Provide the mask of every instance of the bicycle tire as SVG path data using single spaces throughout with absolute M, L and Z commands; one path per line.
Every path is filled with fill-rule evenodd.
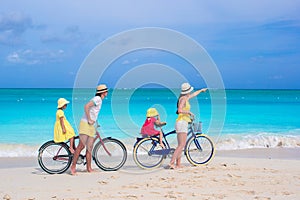
M 189 138 L 189 139 L 186 146 L 185 153 L 186 156 L 188 161 L 193 165 L 196 166 L 202 165 L 208 163 L 212 158 L 214 154 L 214 145 L 211 139 L 207 136 L 203 134 L 196 134 L 195 137 L 193 137 Z
M 159 167 L 162 163 L 163 161 L 164 155 L 151 155 L 151 153 L 148 153 L 152 150 L 161 150 L 162 148 L 159 144 L 159 140 L 160 139 L 152 137 L 154 138 L 145 138 L 139 141 L 135 146 L 133 152 L 133 157 L 135 162 L 140 168 L 145 169 L 151 169 Z
M 97 166 L 101 169 L 105 171 L 115 171 L 120 169 L 125 163 L 127 159 L 127 151 L 125 145 L 120 141 L 116 139 L 112 138 L 105 138 L 102 140 L 103 144 L 102 144 L 100 140 L 95 146 L 93 150 L 93 158 Z M 106 148 L 111 155 L 110 155 L 106 152 L 105 148 Z M 106 147 L 102 147 L 104 143 L 104 145 Z
M 60 174 L 65 172 L 70 166 L 73 158 L 68 145 L 64 143 L 56 143 L 53 141 L 48 141 L 41 146 L 39 150 L 38 157 L 38 162 L 41 168 L 46 172 L 50 174 Z

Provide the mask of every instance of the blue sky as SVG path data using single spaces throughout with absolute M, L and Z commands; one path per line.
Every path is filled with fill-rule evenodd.
M 157 0 L 145 1 L 106 1 L 94 0 L 88 1 L 76 0 L 52 1 L 30 0 L 23 1 L 11 0 L 9 1 L 1 1 L 0 12 L 0 88 L 33 88 L 37 87 L 46 88 L 67 88 L 72 87 L 78 70 L 89 53 L 99 44 L 114 35 L 127 30 L 146 27 L 158 27 L 170 29 L 180 32 L 192 38 L 205 48 L 219 69 L 224 82 L 225 88 L 244 89 L 300 89 L 299 75 L 300 71 L 300 0 L 267 0 L 235 1 L 231 0 L 215 3 L 208 1 L 196 0 L 192 1 L 172 0 L 161 1 Z M 154 50 L 146 50 L 125 55 L 114 61 L 103 79 L 113 86 L 116 77 L 137 66 L 149 63 L 160 63 L 171 67 L 178 68 L 186 63 L 172 55 Z M 185 75 L 192 84 L 201 87 L 206 84 L 187 73 Z

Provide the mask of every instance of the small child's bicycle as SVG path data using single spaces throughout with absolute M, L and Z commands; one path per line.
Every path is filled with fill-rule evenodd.
M 102 139 L 98 131 L 96 133 L 95 142 L 98 138 L 99 141 L 94 146 L 92 153 L 92 157 L 97 166 L 101 169 L 105 171 L 115 171 L 121 168 L 125 164 L 127 157 L 127 151 L 124 144 L 120 141 L 116 139 L 109 137 Z M 38 158 L 38 162 L 41 168 L 46 172 L 50 174 L 60 174 L 65 172 L 69 168 L 71 164 L 73 159 L 73 155 L 69 149 L 69 142 L 56 143 L 52 140 L 45 143 L 39 148 Z M 86 164 L 85 159 L 85 155 L 80 154 L 78 159 L 77 164 Z M 79 140 L 79 136 L 75 136 L 75 140 Z
M 143 138 L 138 138 L 134 146 L 133 153 L 133 157 L 136 164 L 140 167 L 144 169 L 150 169 L 158 167 L 162 164 L 163 160 L 168 156 L 172 156 L 175 150 L 175 149 L 170 147 L 170 145 L 167 140 L 167 136 L 172 134 L 176 134 L 176 130 L 166 133 L 164 133 L 161 127 L 167 124 L 162 124 L 160 127 L 163 134 L 163 143 L 166 148 L 162 148 L 160 145 L 158 136 L 154 136 Z M 214 154 L 214 145 L 211 139 L 207 136 L 202 133 L 201 126 L 201 122 L 197 123 L 193 122 L 189 125 L 188 135 L 191 135 L 187 140 L 184 150 L 184 153 L 187 159 L 192 165 L 196 166 L 205 164 L 209 162 L 212 158 Z

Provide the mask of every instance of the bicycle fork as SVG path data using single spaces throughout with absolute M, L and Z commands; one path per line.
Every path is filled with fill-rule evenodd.
M 195 136 L 193 140 L 193 141 L 197 149 L 201 152 L 203 151 L 203 150 L 199 142 Z M 184 154 L 186 155 L 187 149 L 187 145 L 186 145 L 184 150 Z

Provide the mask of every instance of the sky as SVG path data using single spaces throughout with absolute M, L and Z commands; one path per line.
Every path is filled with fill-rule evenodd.
M 37 0 L 28 0 L 24 1 L 14 0 L 6 1 L 0 0 L 0 88 L 72 88 L 81 67 L 93 50 L 108 39 L 125 31 L 150 27 L 154 27 L 172 30 L 189 37 L 203 47 L 216 65 L 224 83 L 224 87 L 230 89 L 300 89 L 299 75 L 300 71 L 300 0 L 249 0 L 245 1 L 231 0 L 214 2 L 199 0 L 158 0 L 144 1 L 136 0 L 112 1 L 92 0 L 88 1 L 78 0 L 51 1 Z M 109 87 L 114 87 L 120 77 L 136 67 L 154 63 L 159 66 L 164 65 L 177 71 L 196 87 L 205 87 L 204 78 L 199 75 L 185 59 L 166 51 L 161 51 L 157 49 L 143 49 L 119 56 L 116 60 L 112 60 L 103 76 L 99 77 L 99 81 L 105 81 Z M 165 74 L 165 79 L 175 80 L 171 83 L 172 88 L 180 86 L 176 78 Z M 119 87 L 127 87 L 126 83 Z M 98 59 L 104 59 L 101 54 Z M 136 81 L 133 79 L 126 82 Z M 160 84 L 159 80 L 156 85 Z

